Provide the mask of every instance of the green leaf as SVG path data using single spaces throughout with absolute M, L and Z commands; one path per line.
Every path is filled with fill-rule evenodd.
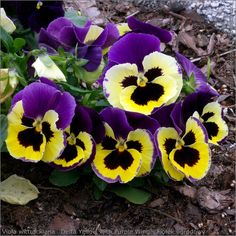
M 94 197 L 96 200 L 100 200 L 102 198 L 103 192 L 104 191 L 102 191 L 95 186 L 94 185 L 93 193 Z
M 0 26 L 0 39 L 7 50 L 8 52 L 12 52 L 14 51 L 13 44 L 13 40 L 11 36 Z
M 0 149 L 1 149 L 4 143 L 7 136 L 7 131 L 8 121 L 6 116 L 1 114 L 0 117 Z
M 80 26 L 84 26 L 87 20 L 87 17 L 83 16 L 80 16 L 77 11 L 73 10 L 70 10 L 65 12 L 65 17 L 74 23 L 75 25 Z
M 99 178 L 95 175 L 93 177 L 93 182 L 100 191 L 104 191 L 106 189 L 107 185 L 107 183 L 101 179 Z
M 121 186 L 116 186 L 113 188 L 109 190 L 114 193 L 118 196 L 124 198 L 130 202 L 136 204 L 143 204 L 147 202 L 151 197 L 152 196 L 151 193 L 147 192 L 143 190 L 126 185 L 119 185 Z
M 134 178 L 133 180 L 128 183 L 128 185 L 132 186 L 133 187 L 143 187 L 145 184 L 145 179 L 143 178 Z
M 25 46 L 26 42 L 23 38 L 15 38 L 14 41 L 14 45 L 13 43 L 15 50 L 15 52 L 18 52 L 19 51 Z
M 75 169 L 76 170 L 67 171 L 65 172 L 61 171 L 54 169 L 56 170 L 53 170 L 49 178 L 50 183 L 57 186 L 62 187 L 71 185 L 76 183 L 78 180 L 80 176 L 80 175 L 79 171 Z
M 92 93 L 93 91 L 80 88 L 76 87 L 65 82 L 56 82 L 59 84 L 67 91 L 72 93 L 73 94 L 77 94 L 77 95 L 89 93 Z

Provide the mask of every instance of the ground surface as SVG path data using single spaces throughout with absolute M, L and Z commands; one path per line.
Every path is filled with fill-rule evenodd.
M 2 154 L 2 180 L 13 174 L 30 179 L 40 190 L 39 198 L 24 206 L 13 206 L 3 202 L 1 208 L 2 215 L 1 226 L 2 234 L 14 235 L 27 234 L 35 235 L 40 234 L 54 234 L 58 235 L 75 234 L 132 235 L 136 234 L 143 235 L 181 234 L 192 235 L 222 235 L 235 234 L 235 199 L 234 192 L 235 184 L 234 179 L 235 153 L 236 149 L 235 138 L 235 95 L 234 72 L 235 54 L 231 51 L 234 47 L 231 41 L 227 36 L 215 29 L 212 25 L 206 24 L 202 18 L 193 12 L 177 12 L 171 11 L 161 12 L 147 11 L 124 1 L 120 4 L 114 4 L 107 0 L 102 0 L 96 2 L 105 19 L 115 22 L 123 22 L 127 16 L 135 13 L 137 18 L 168 28 L 176 33 L 175 44 L 166 46 L 166 52 L 172 48 L 177 49 L 187 56 L 192 58 L 199 67 L 204 67 L 206 63 L 206 56 L 199 59 L 202 54 L 208 53 L 212 62 L 212 78 L 210 82 L 222 95 L 220 99 L 224 109 L 230 133 L 226 141 L 220 146 L 212 148 L 212 165 L 207 177 L 193 185 L 189 182 L 177 184 L 173 183 L 171 187 L 155 186 L 151 189 L 154 197 L 144 205 L 133 205 L 107 191 L 99 202 L 94 199 L 91 187 L 91 180 L 87 178 L 81 178 L 78 183 L 70 187 L 56 188 L 47 181 L 52 168 L 43 163 L 36 164 L 24 163 Z

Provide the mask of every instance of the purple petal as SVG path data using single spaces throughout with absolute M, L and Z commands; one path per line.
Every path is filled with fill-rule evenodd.
M 161 42 L 167 43 L 171 41 L 172 39 L 172 34 L 168 31 L 166 30 L 150 24 L 140 21 L 133 17 L 130 17 L 127 19 L 128 25 L 132 30 L 133 31 L 141 33 L 150 34 L 155 36 L 159 38 Z
M 44 29 L 42 28 L 39 33 L 39 37 L 38 41 L 40 45 L 43 44 L 52 48 L 56 50 L 61 46 L 61 44 L 58 40 L 58 39 L 53 36 Z
M 61 30 L 63 30 L 63 28 L 67 26 L 71 26 L 72 28 L 73 24 L 70 20 L 69 20 L 63 17 L 61 17 L 53 21 L 48 25 L 47 30 L 48 33 L 56 38 L 58 38 L 59 39 L 61 34 Z
M 198 68 L 189 60 L 181 54 L 177 52 L 176 53 L 176 58 L 178 62 L 182 67 L 189 78 L 192 74 L 193 74 L 196 81 L 202 81 L 207 82 L 207 78 L 206 77 L 199 68 Z
M 119 36 L 119 32 L 116 26 L 114 25 L 116 24 L 109 23 L 107 24 L 105 29 L 109 30 L 108 31 L 107 37 L 105 42 L 102 47 L 102 48 L 106 48 L 111 46 L 112 45 L 118 40 Z
M 81 43 L 83 43 L 86 36 L 89 30 L 91 24 L 90 20 L 89 22 L 87 22 L 85 26 L 83 28 L 74 26 L 74 30 L 77 40 Z
M 60 98 L 58 101 L 55 105 L 50 108 L 54 110 L 59 114 L 59 119 L 57 122 L 57 127 L 63 129 L 65 129 L 71 122 L 74 115 L 75 107 L 76 107 L 76 103 L 73 97 L 68 92 L 64 92 L 62 95 L 62 92 Z
M 158 123 L 159 123 L 161 127 L 174 127 L 174 124 L 172 119 L 171 118 L 171 113 L 175 105 L 174 103 L 167 106 L 164 106 L 159 109 L 149 116 L 151 117 L 158 121 Z
M 48 79 L 44 77 L 39 77 L 39 81 L 43 83 L 51 86 L 59 90 L 60 90 L 60 87 L 51 80 Z
M 185 123 L 189 117 L 192 116 L 195 111 L 197 111 L 201 116 L 204 107 L 207 103 L 211 102 L 212 97 L 213 97 L 211 93 L 199 92 L 194 92 L 186 97 L 183 102 L 182 109 L 183 119 Z
M 97 46 L 102 47 L 104 44 L 107 38 L 108 34 L 108 30 L 109 29 L 105 28 L 98 37 L 92 44 L 93 46 Z
M 60 97 L 60 91 L 59 91 L 51 86 L 41 83 L 36 82 L 29 85 L 23 90 L 23 94 L 22 98 L 24 110 L 26 116 L 31 118 L 36 119 L 38 116 L 43 117 L 45 113 L 49 110 L 50 110 L 51 104 L 54 104 L 56 100 Z
M 148 116 L 144 115 L 140 113 L 132 112 L 127 112 L 127 111 L 125 112 L 127 117 L 128 122 L 133 129 L 145 129 L 149 130 L 153 135 L 160 126 L 157 120 L 154 119 Z
M 10 111 L 18 101 L 22 100 L 23 95 L 24 91 L 24 89 L 22 90 L 17 93 L 16 93 L 11 102 L 11 106 Z
M 155 51 L 160 51 L 160 43 L 159 39 L 154 36 L 140 33 L 129 33 L 116 42 L 111 48 L 108 54 L 108 57 L 109 61 L 115 62 L 116 64 L 125 63 L 135 63 L 142 72 L 143 69 L 142 62 L 145 56 Z
M 62 42 L 66 45 L 70 46 L 71 47 L 75 47 L 76 43 L 78 42 L 74 32 L 74 28 L 71 26 L 65 26 L 67 27 L 63 27 L 60 32 L 59 39 Z
M 88 49 L 88 50 L 85 56 L 84 55 L 84 59 L 87 59 L 88 61 L 88 63 L 84 66 L 87 71 L 91 72 L 97 70 L 97 69 L 101 63 L 102 59 L 102 51 L 101 47 L 96 47 L 90 46 Z
M 182 104 L 183 103 L 179 102 L 175 104 L 174 105 L 174 106 L 172 110 L 171 115 L 170 115 L 173 122 L 175 128 L 178 133 L 180 134 L 184 131 L 185 127 L 185 122 L 183 121 L 182 110 Z
M 118 108 L 114 108 L 108 107 L 101 111 L 100 115 L 103 121 L 109 124 L 109 125 L 112 129 L 116 138 L 123 137 L 121 138 L 126 139 L 129 132 L 133 130 L 133 129 L 128 122 L 125 112 L 125 111 Z
M 92 122 L 92 130 L 90 134 L 91 134 L 94 139 L 96 143 L 100 143 L 104 137 L 105 133 L 105 130 L 103 122 L 99 114 L 94 110 L 90 108 L 86 107 L 83 108 L 86 109 L 90 116 L 90 118 Z

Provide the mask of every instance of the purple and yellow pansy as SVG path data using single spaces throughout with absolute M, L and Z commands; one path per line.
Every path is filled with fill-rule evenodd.
M 158 150 L 159 155 L 164 169 L 169 176 L 173 179 L 177 181 L 181 181 L 185 177 L 189 179 L 190 181 L 202 179 L 206 174 L 209 169 L 211 161 L 211 156 L 210 149 L 208 143 L 208 136 L 206 130 L 199 120 L 194 117 L 190 117 L 186 123 L 186 128 L 184 133 L 180 135 L 175 128 L 171 127 L 162 127 L 157 130 L 156 135 L 156 139 Z
M 108 65 L 103 83 L 103 87 L 105 95 L 112 106 L 120 108 L 129 111 L 142 113 L 148 115 L 152 113 L 157 108 L 175 102 L 179 95 L 182 88 L 182 74 L 177 62 L 173 57 L 164 54 L 160 52 L 160 42 L 158 38 L 151 35 L 139 33 L 129 33 L 116 42 L 110 50 L 108 54 Z
M 130 114 L 127 115 L 125 111 L 117 108 L 105 108 L 100 114 L 104 122 L 105 130 L 105 136 L 101 143 L 97 144 L 95 157 L 92 163 L 92 167 L 95 173 L 106 182 L 113 183 L 115 182 L 126 183 L 132 180 L 133 178 L 149 174 L 153 167 L 156 159 L 156 152 L 152 132 L 153 128 L 157 129 L 160 125 L 153 118 L 145 117 L 146 124 L 145 125 L 146 129 L 140 124 L 140 128 L 136 128 L 140 121 L 140 116 L 145 116 L 137 113 L 137 123 L 135 120 L 136 113 Z M 133 122 L 137 125 L 133 126 L 128 120 L 128 116 L 133 118 Z M 151 128 L 149 132 L 148 126 Z
M 75 100 L 69 93 L 60 91 L 56 87 L 52 86 L 53 82 L 50 81 L 49 83 L 35 82 L 27 86 L 22 90 L 13 98 L 11 110 L 8 115 L 8 135 L 6 140 L 6 144 L 10 155 L 17 159 L 21 159 L 25 161 L 36 162 L 40 161 L 49 162 L 53 161 L 63 152 L 65 145 L 65 139 L 63 130 L 69 125 L 74 114 L 75 104 Z
M 96 150 L 96 145 L 95 141 L 100 142 L 104 136 L 105 130 L 102 121 L 100 117 L 96 112 L 89 108 L 83 106 L 77 105 L 75 110 L 75 114 L 69 126 L 65 130 L 66 142 L 66 146 L 64 150 L 60 156 L 51 163 L 51 165 L 61 170 L 65 171 L 70 170 L 83 165 L 89 161 L 93 160 Z M 93 139 L 92 135 L 95 129 L 96 130 L 96 134 Z

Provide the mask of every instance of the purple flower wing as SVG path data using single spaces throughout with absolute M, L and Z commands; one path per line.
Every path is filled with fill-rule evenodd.
M 154 36 L 140 33 L 129 33 L 116 42 L 111 48 L 108 54 L 108 60 L 114 62 L 118 64 L 125 63 L 135 63 L 142 72 L 143 69 L 142 62 L 145 56 L 155 51 L 160 51 L 160 43 L 159 39 Z
M 159 38 L 161 42 L 167 43 L 171 41 L 172 39 L 172 35 L 169 31 L 147 23 L 140 21 L 133 17 L 130 17 L 127 19 L 128 25 L 133 31 L 147 34 L 151 34 Z
M 47 30 L 48 33 L 56 38 L 60 39 L 61 30 L 65 27 L 71 26 L 72 28 L 73 24 L 70 20 L 69 20 L 63 17 L 61 17 L 53 21 L 48 25 Z
M 88 61 L 88 63 L 84 66 L 86 70 L 90 72 L 93 71 L 97 70 L 97 69 L 101 63 L 102 59 L 102 51 L 101 47 L 97 47 L 89 46 L 88 50 L 85 56 L 84 55 L 84 59 L 87 59 Z
M 107 123 L 112 129 L 116 138 L 123 137 L 121 138 L 126 139 L 129 132 L 133 130 L 133 129 L 128 122 L 125 112 L 125 111 L 118 108 L 114 108 L 108 107 L 101 111 L 100 115 L 103 121 Z
M 119 32 L 117 28 L 114 24 L 110 23 L 107 24 L 105 29 L 109 30 L 108 31 L 107 37 L 105 42 L 102 47 L 102 48 L 106 48 L 109 47 L 115 43 L 113 42 L 116 42 L 118 40 L 119 36 Z
M 128 122 L 133 129 L 145 129 L 149 130 L 153 135 L 160 126 L 157 120 L 154 119 L 148 116 L 144 115 L 140 113 L 132 112 L 127 112 L 126 110 L 126 114 L 128 121 Z

